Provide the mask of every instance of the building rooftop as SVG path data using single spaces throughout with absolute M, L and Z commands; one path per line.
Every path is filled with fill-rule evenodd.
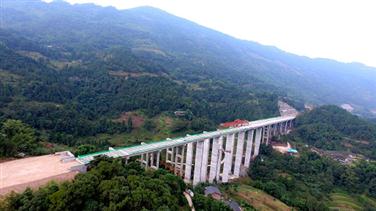
M 241 207 L 240 206 L 236 201 L 230 200 L 225 202 L 227 203 L 226 204 L 234 211 L 242 211 Z
M 205 190 L 204 192 L 205 196 L 207 196 L 213 194 L 217 194 L 221 195 L 221 193 L 219 189 L 215 186 L 207 186 L 206 188 L 205 186 Z
M 246 120 L 237 119 L 231 122 L 229 122 L 221 123 L 220 126 L 225 128 L 234 127 L 244 126 L 248 124 L 250 122 Z

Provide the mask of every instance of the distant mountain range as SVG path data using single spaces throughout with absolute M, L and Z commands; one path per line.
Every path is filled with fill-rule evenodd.
M 152 7 L 142 7 L 120 11 L 111 7 L 101 7 L 91 4 L 81 4 L 73 5 L 60 1 L 49 3 L 38 1 L 20 1 L 2 0 L 2 26 L 0 30 L 0 42 L 9 49 L 22 55 L 39 61 L 54 69 L 74 68 L 78 66 L 95 69 L 105 70 L 115 75 L 126 75 L 130 73 L 165 77 L 175 82 L 194 84 L 194 89 L 204 89 L 207 84 L 214 86 L 219 83 L 227 83 L 245 90 L 261 92 L 265 91 L 310 104 L 347 104 L 354 108 L 353 112 L 368 115 L 376 111 L 376 69 L 357 63 L 348 64 L 326 59 L 312 59 L 285 52 L 274 47 L 261 45 L 255 42 L 240 40 L 173 15 Z M 207 81 L 215 81 L 215 85 Z

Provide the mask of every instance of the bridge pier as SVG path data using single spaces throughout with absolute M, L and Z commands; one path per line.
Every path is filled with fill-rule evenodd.
M 252 149 L 254 144 L 253 142 L 254 138 L 254 134 L 255 130 L 251 130 L 247 132 L 249 133 L 248 134 L 246 144 L 246 149 L 244 161 L 244 167 L 248 168 L 250 164 L 252 154 L 253 150 Z
M 192 167 L 193 148 L 193 143 L 188 143 L 186 149 L 187 147 L 186 157 L 185 168 L 184 179 L 187 183 L 191 181 Z
M 262 128 L 258 128 L 257 130 L 256 128 L 255 142 L 255 146 L 254 153 L 252 157 L 253 158 L 255 158 L 257 155 L 258 157 L 260 145 L 262 137 L 262 133 L 263 129 Z
M 238 137 L 236 147 L 236 153 L 234 169 L 234 175 L 235 177 L 239 177 L 240 176 L 240 172 L 241 164 L 243 157 L 243 150 L 244 146 L 245 132 L 240 132 L 239 134 L 238 132 Z
M 216 178 L 217 180 L 218 168 L 220 168 L 220 160 L 219 156 L 221 152 L 222 144 L 222 137 L 214 137 L 212 143 L 212 147 L 210 163 L 209 178 L 208 180 L 211 184 Z
M 235 134 L 228 134 L 226 138 L 225 156 L 224 163 L 223 171 L 222 176 L 222 181 L 223 183 L 227 183 L 228 182 L 232 167 L 233 149 L 234 144 L 234 140 Z

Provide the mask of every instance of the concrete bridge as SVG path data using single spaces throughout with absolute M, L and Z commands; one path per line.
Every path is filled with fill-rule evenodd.
M 252 159 L 256 157 L 259 153 L 260 144 L 264 143 L 268 145 L 272 136 L 286 134 L 292 127 L 296 116 L 284 116 L 254 121 L 245 126 L 220 130 L 182 137 L 128 147 L 118 148 L 115 149 L 111 148 L 107 151 L 103 151 L 85 155 L 78 156 L 77 161 L 86 165 L 98 155 L 104 155 L 110 157 L 122 157 L 126 159 L 137 156 L 146 168 L 159 168 L 161 161 L 173 171 L 177 175 L 183 177 L 186 182 L 195 185 L 201 182 L 211 182 L 215 181 L 225 183 L 246 173 Z

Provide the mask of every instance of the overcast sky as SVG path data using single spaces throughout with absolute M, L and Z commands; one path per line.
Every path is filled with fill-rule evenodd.
M 376 1 L 372 0 L 257 0 L 65 0 L 71 3 L 85 3 L 89 2 L 104 6 L 113 6 L 119 9 L 124 9 L 147 5 L 156 7 L 178 16 L 188 19 L 197 23 L 242 39 L 256 41 L 263 44 L 276 46 L 286 51 L 304 56 L 330 58 L 346 62 L 361 62 L 376 67 Z

